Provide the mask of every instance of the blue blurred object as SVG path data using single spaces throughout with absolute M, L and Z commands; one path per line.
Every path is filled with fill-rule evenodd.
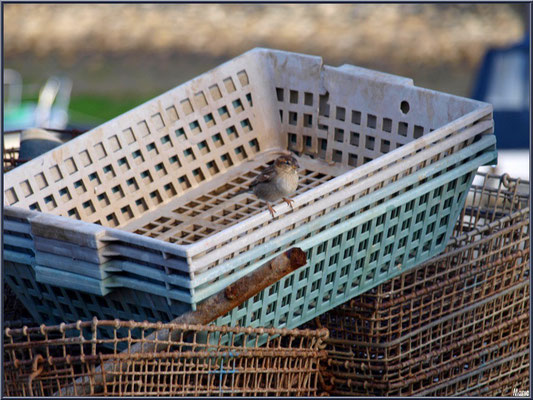
M 507 48 L 492 48 L 487 51 L 480 68 L 472 95 L 474 99 L 491 103 L 495 109 L 493 115 L 498 149 L 529 149 L 529 61 L 529 51 L 530 45 L 529 32 L 526 33 L 522 41 Z

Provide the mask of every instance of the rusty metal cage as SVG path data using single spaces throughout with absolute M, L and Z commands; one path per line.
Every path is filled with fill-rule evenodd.
M 101 396 L 204 396 L 208 395 L 257 396 L 313 396 L 319 394 L 319 362 L 326 357 L 324 341 L 328 334 L 327 330 L 305 330 L 237 328 L 124 321 L 94 321 L 16 329 L 7 328 L 4 333 L 4 395 L 11 396 L 86 395 Z M 209 337 L 220 332 L 246 338 L 237 345 L 233 341 L 226 345 L 209 343 Z M 159 334 L 149 335 L 162 329 L 179 332 L 176 340 L 163 339 Z M 261 347 L 257 345 L 259 336 L 267 336 L 267 344 Z
M 346 303 L 319 317 L 308 327 L 321 326 L 330 328 L 330 337 L 327 341 L 328 356 L 325 380 L 332 395 L 410 395 L 509 394 L 513 389 L 524 390 L 529 388 L 529 259 L 529 183 L 503 176 L 482 174 L 477 176 L 451 240 L 444 253 L 412 271 L 407 272 Z

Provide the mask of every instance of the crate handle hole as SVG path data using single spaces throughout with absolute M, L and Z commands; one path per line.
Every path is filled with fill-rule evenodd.
M 404 101 L 401 102 L 400 107 L 401 110 L 403 114 L 407 114 L 409 112 L 410 108 L 410 106 L 408 102 L 404 100 Z

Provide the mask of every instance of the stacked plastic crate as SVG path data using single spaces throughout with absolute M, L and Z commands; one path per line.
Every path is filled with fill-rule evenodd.
M 484 396 L 513 395 L 513 391 L 529 390 L 529 276 L 530 272 L 529 205 L 529 183 L 503 176 L 482 175 L 473 186 L 452 238 L 445 252 L 431 261 L 385 283 L 318 318 L 314 323 L 330 329 L 330 338 L 327 342 L 329 358 L 325 365 L 332 395 L 426 396 L 479 395 Z
M 56 323 L 90 319 L 171 320 L 292 246 L 299 246 L 308 253 L 309 264 L 259 294 L 218 322 L 225 325 L 295 327 L 410 269 L 441 252 L 448 241 L 478 166 L 496 162 L 491 105 L 416 87 L 410 80 L 349 66 L 331 67 L 323 64 L 322 58 L 257 48 L 194 79 L 5 174 L 4 257 L 7 282 L 39 323 Z M 294 199 L 295 211 L 285 204 L 276 205 L 275 219 L 253 195 L 233 197 L 282 152 L 295 151 L 302 167 L 301 183 Z

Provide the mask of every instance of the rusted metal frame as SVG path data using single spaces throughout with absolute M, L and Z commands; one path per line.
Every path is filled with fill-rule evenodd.
M 528 267 L 528 261 L 516 264 L 517 267 L 491 278 L 496 280 L 501 279 L 505 276 L 510 276 L 514 271 L 515 273 L 519 270 Z M 503 287 L 498 288 L 498 292 L 492 290 L 475 299 L 475 301 L 480 301 L 484 298 L 493 293 L 498 293 L 500 291 L 516 285 L 520 282 L 511 282 L 507 285 L 503 285 Z M 432 303 L 428 305 L 417 306 L 413 312 L 416 311 L 417 315 L 421 315 L 431 310 Z M 458 296 L 456 300 L 461 299 L 461 307 L 465 307 L 469 304 L 472 304 L 472 300 L 465 302 L 463 297 L 472 295 L 472 293 L 466 291 L 464 292 L 458 292 L 459 295 L 465 295 L 460 297 Z M 447 296 L 435 301 L 437 303 L 442 302 L 440 306 L 452 304 L 450 303 L 455 300 L 453 296 Z M 390 319 L 386 314 L 380 318 L 370 318 L 371 323 L 379 324 L 380 323 L 386 322 Z M 406 329 L 400 327 L 392 331 L 385 332 L 383 336 L 386 337 L 394 333 L 404 335 L 406 330 Z M 459 309 L 456 305 L 453 309 Z M 521 279 L 525 280 L 526 278 Z
M 524 251 L 519 250 L 511 256 L 508 256 L 493 262 L 485 264 L 481 270 L 481 267 L 473 269 L 469 271 L 451 278 L 446 282 L 446 286 L 453 284 L 478 274 L 498 267 L 509 262 L 514 263 L 519 258 L 529 254 L 529 249 L 525 249 Z M 408 295 L 398 297 L 388 302 L 379 304 L 381 307 L 387 309 L 396 306 L 398 302 L 400 304 L 418 297 L 432 293 L 435 290 L 444 286 L 441 284 L 435 284 L 430 286 L 421 288 L 421 289 Z M 335 313 L 342 316 L 357 317 L 360 315 L 356 312 L 352 312 L 344 307 Z M 366 307 L 370 308 L 367 304 L 357 303 L 353 306 L 362 308 Z M 390 319 L 386 317 L 382 319 L 376 318 L 372 318 L 372 320 L 377 322 L 386 319 Z M 368 311 L 375 310 L 375 308 L 373 308 Z
M 524 383 L 524 380 L 529 378 L 529 367 L 527 366 L 527 371 L 515 374 L 514 371 L 507 373 L 505 378 L 503 379 L 499 376 L 489 380 L 479 383 L 474 386 L 467 387 L 463 390 L 460 391 L 454 390 L 454 396 L 464 395 L 475 396 L 494 396 L 494 392 L 499 389 L 513 387 L 511 384 L 517 382 Z M 519 370 L 524 369 L 523 365 Z M 489 384 L 492 382 L 496 379 L 496 382 Z M 448 388 L 442 388 L 445 390 Z
M 365 358 L 358 358 L 352 357 L 348 359 L 340 360 L 338 356 L 334 358 L 331 350 L 328 353 L 331 359 L 327 362 L 332 365 L 340 365 L 346 367 L 360 367 L 367 370 L 373 370 L 380 371 L 385 363 L 387 366 L 387 371 L 393 372 L 414 364 L 421 359 L 429 358 L 432 356 L 436 356 L 445 351 L 449 351 L 448 346 L 452 349 L 461 347 L 458 345 L 454 347 L 449 345 L 443 348 L 444 349 L 439 349 L 437 353 L 434 352 L 426 357 L 422 356 L 417 357 L 408 361 L 400 361 L 397 359 L 405 358 L 406 354 L 402 357 L 398 356 L 393 359 L 384 359 L 380 365 L 367 365 L 369 360 Z M 519 324 L 527 322 L 527 318 L 525 317 L 513 322 L 518 324 L 512 327 L 515 328 L 522 329 Z M 478 335 L 482 335 L 480 336 L 486 335 L 486 330 L 482 333 Z M 464 339 L 462 339 L 460 344 L 463 344 Z M 470 339 L 466 344 L 471 343 Z M 364 347 L 368 350 L 370 347 Z M 398 364 L 394 364 L 395 361 Z M 389 363 L 394 365 L 388 365 Z
M 510 215 L 501 218 L 487 224 L 481 227 L 476 227 L 466 233 L 464 233 L 460 236 L 452 237 L 448 243 L 448 247 L 455 246 L 459 246 L 463 242 L 469 240 L 473 236 L 481 234 L 486 232 L 490 232 L 496 229 L 500 228 L 505 224 L 509 223 L 515 220 L 521 220 L 529 217 L 529 207 L 515 212 Z M 444 256 L 449 253 L 444 253 L 440 258 Z
M 117 360 L 152 360 L 160 358 L 199 358 L 235 356 L 244 357 L 250 357 L 261 356 L 259 357 L 312 358 L 320 357 L 328 353 L 324 350 L 294 349 L 273 349 L 263 348 L 241 349 L 235 347 L 227 350 L 217 350 L 209 351 L 205 350 L 195 351 L 178 351 L 150 353 L 139 353 L 129 354 L 125 353 L 115 354 L 106 354 L 75 356 L 69 356 L 67 362 L 67 357 L 55 357 L 51 356 L 46 358 L 39 354 L 35 359 L 20 360 L 16 363 L 12 361 L 4 363 L 4 367 L 13 367 L 17 364 L 17 368 L 21 366 L 34 366 L 35 362 L 45 363 L 46 362 L 50 365 L 65 363 L 66 362 L 70 364 L 79 363 L 88 363 L 100 361 Z M 236 354 L 232 353 L 239 352 Z
M 516 250 L 513 254 L 485 264 L 481 267 L 475 268 L 469 271 L 456 276 L 447 280 L 446 286 L 450 285 L 482 272 L 496 268 L 507 263 L 515 263 L 517 259 L 525 256 L 530 253 L 530 249 L 527 248 L 523 250 Z M 398 304 L 396 303 L 402 303 L 426 294 L 430 293 L 436 289 L 444 287 L 443 285 L 437 283 L 428 287 L 424 287 L 419 290 L 403 296 L 397 297 L 392 300 L 380 304 L 381 308 L 388 309 Z M 347 310 L 343 308 L 336 313 L 340 315 L 354 316 Z M 355 303 L 355 306 L 362 306 L 361 303 Z M 417 282 L 418 285 L 421 282 Z
M 471 191 L 473 198 L 473 202 L 476 206 L 472 205 L 471 213 L 466 213 L 466 207 L 462 210 L 459 221 L 461 221 L 457 228 L 455 236 L 460 238 L 469 232 L 463 233 L 465 227 L 462 221 L 467 214 L 472 219 L 474 219 L 476 224 L 479 219 L 479 215 L 481 208 L 486 209 L 488 208 L 481 203 L 482 200 L 486 200 L 487 194 L 491 199 L 491 194 L 496 193 L 494 197 L 496 200 L 501 199 L 501 193 L 505 191 L 506 195 L 511 194 L 512 198 L 511 204 L 514 204 L 517 196 L 522 196 L 517 190 L 521 179 L 514 180 L 512 184 L 509 182 L 509 178 L 504 175 L 500 177 L 493 175 L 485 175 L 482 186 L 472 186 Z M 493 189 L 487 186 L 488 182 L 494 178 L 499 178 L 499 184 L 497 189 Z M 497 204 L 497 200 L 492 208 L 496 211 Z M 453 244 L 456 239 L 453 236 L 450 242 Z M 508 190 L 502 190 L 502 185 L 507 189 Z M 477 215 L 473 211 L 477 209 Z M 492 221 L 493 223 L 498 221 Z
M 518 250 L 513 254 L 500 259 L 486 265 L 481 268 L 473 269 L 466 273 L 447 279 L 447 287 L 451 283 L 459 281 L 470 276 L 496 268 L 505 263 L 510 262 L 514 264 L 518 258 L 529 256 L 529 247 L 524 250 Z M 404 302 L 423 295 L 429 294 L 431 290 L 440 287 L 440 285 L 436 286 L 434 285 L 430 288 L 425 287 L 408 295 L 395 298 L 389 302 L 383 303 L 379 303 L 380 307 L 384 308 L 387 310 L 397 305 L 400 305 Z M 349 309 L 345 306 L 337 311 L 336 314 L 357 318 L 360 317 L 360 313 Z M 354 303 L 353 301 L 349 307 L 360 308 L 367 308 L 369 311 L 374 312 L 378 311 L 375 304 Z M 377 323 L 377 322 L 390 319 L 387 314 L 384 318 L 372 317 L 371 320 Z M 527 261 L 513 265 L 512 270 L 518 269 L 516 267 L 524 266 Z M 504 246 L 507 247 L 515 247 L 514 245 Z M 380 300 L 380 295 L 375 296 Z M 511 270 L 503 272 L 506 273 L 511 272 Z M 423 282 L 417 282 L 418 285 Z
M 500 347 L 508 345 L 510 342 L 519 341 L 527 338 L 527 332 L 523 330 L 518 335 L 511 338 L 501 339 L 496 342 L 490 347 L 474 353 L 468 353 L 454 360 L 455 365 L 459 366 L 462 361 L 466 363 L 476 359 L 475 357 L 488 354 L 492 351 L 500 349 Z M 331 373 L 337 380 L 341 378 L 347 378 L 351 379 L 355 382 L 365 381 L 365 385 L 370 385 L 377 388 L 383 388 L 380 386 L 384 379 L 374 379 L 370 376 L 354 372 L 347 372 L 338 371 Z M 348 361 L 343 362 L 339 361 L 331 362 L 328 359 L 328 366 L 333 365 L 344 368 L 357 367 L 371 371 L 381 371 L 386 367 L 376 368 L 374 366 L 369 368 L 363 362 L 361 365 Z M 450 362 L 445 363 L 441 363 L 441 367 L 437 366 L 424 370 L 424 374 L 431 376 L 437 375 L 451 368 L 452 368 Z M 394 382 L 395 387 L 400 387 L 404 381 L 403 379 L 401 382 L 397 381 Z M 528 343 L 524 343 L 520 347 L 528 346 Z M 393 385 L 389 378 L 388 385 Z M 438 356 L 441 352 L 439 351 L 436 355 Z M 432 354 L 428 359 L 436 354 Z M 419 379 L 424 379 L 428 376 L 424 377 Z M 392 386 L 388 386 L 388 388 L 392 388 Z
M 469 363 L 482 356 L 498 349 L 502 346 L 508 345 L 510 341 L 508 338 L 494 345 L 479 352 L 474 353 L 453 361 L 448 362 L 443 366 L 430 368 L 420 372 L 415 376 L 392 383 L 392 382 L 383 383 L 371 380 L 366 375 L 364 378 L 364 387 L 385 390 L 391 390 L 403 388 L 409 385 L 438 375 L 444 372 L 452 369 L 465 363 Z M 362 382 L 360 375 L 340 372 L 332 378 L 332 384 L 338 383 L 343 384 L 347 382 L 347 378 L 356 378 L 356 382 Z M 514 341 L 524 338 L 529 337 L 529 330 L 522 332 L 513 338 Z M 430 387 L 427 391 L 417 392 L 417 395 L 424 396 L 428 391 L 438 390 L 434 387 Z M 463 374 L 453 379 L 457 381 L 465 378 L 469 374 Z M 513 355 L 499 361 L 502 363 L 517 356 L 514 353 Z M 485 368 L 476 368 L 471 374 L 477 374 Z M 447 386 L 452 383 L 446 380 L 441 386 Z M 528 351 L 529 344 L 526 344 L 527 348 L 525 350 L 519 349 L 522 353 Z M 352 383 L 355 380 L 351 379 Z
M 281 334 L 308 337 L 313 337 L 317 336 L 317 331 L 308 329 L 293 329 L 265 328 L 239 327 L 208 325 L 191 324 L 152 322 L 121 321 L 117 319 L 113 320 L 99 320 L 94 318 L 90 321 L 78 321 L 74 323 L 47 326 L 43 324 L 38 327 L 6 328 L 5 332 L 6 336 L 10 337 L 38 333 L 61 332 L 68 330 L 83 328 L 111 327 L 116 329 L 125 328 L 131 329 L 140 328 L 144 330 L 151 329 L 162 329 L 163 326 L 170 329 L 194 331 L 198 332 L 247 333 L 254 333 L 276 335 Z M 61 345 L 71 339 L 66 337 L 61 341 Z M 182 343 L 190 345 L 187 341 Z M 77 340 L 80 338 L 73 338 Z
M 456 395 L 483 396 L 495 396 L 495 392 L 499 391 L 499 389 L 506 388 L 517 388 L 512 384 L 518 382 L 524 385 L 524 382 L 529 380 L 529 366 L 526 371 L 516 374 L 511 374 L 507 378 L 501 379 L 497 379 L 497 381 L 487 386 L 485 382 L 477 386 L 473 389 L 469 388 L 465 391 L 453 393 Z M 528 385 L 522 387 L 530 387 Z
M 508 377 L 503 380 L 499 379 L 491 385 L 472 391 L 469 388 L 461 392 L 453 392 L 454 396 L 462 395 L 477 396 L 496 396 L 498 389 L 499 389 L 511 386 L 513 382 L 522 382 L 529 378 L 529 367 L 528 370 L 517 375 L 513 375 Z M 347 396 L 362 395 L 369 394 L 362 391 L 357 393 L 339 389 L 333 390 L 335 388 L 330 384 L 332 393 L 335 395 Z M 425 396 L 432 396 L 436 395 L 437 390 L 445 389 L 457 382 L 453 383 L 447 383 L 438 389 L 430 388 L 430 390 L 425 392 Z M 345 384 L 349 387 L 352 387 L 352 380 L 347 380 Z M 460 381 L 464 379 L 469 379 L 462 376 L 456 381 Z M 419 394 L 410 390 L 411 395 L 415 394 L 419 397 Z M 387 395 L 394 395 L 394 393 L 390 393 Z M 408 394 L 402 393 L 403 396 Z
M 458 255 L 465 251 L 477 246 L 481 243 L 487 242 L 493 239 L 503 235 L 517 228 L 517 226 L 526 226 L 529 219 L 529 207 L 509 215 L 478 228 L 476 228 L 461 236 L 451 238 L 448 244 L 448 249 L 442 254 L 432 259 L 428 263 L 436 262 L 447 258 L 452 255 Z M 472 242 L 474 236 L 481 234 L 489 231 L 490 236 L 479 241 Z M 451 250 L 451 246 L 460 245 L 464 242 L 470 242 L 467 244 L 463 244 L 461 248 Z M 503 227 L 503 225 L 511 222 L 511 225 Z M 494 233 L 494 229 L 500 229 Z
M 442 353 L 450 351 L 477 340 L 483 337 L 499 331 L 508 327 L 529 319 L 529 314 L 523 314 L 517 317 L 516 317 L 511 320 L 503 322 L 498 325 L 476 334 L 433 351 L 397 364 L 398 365 L 389 366 L 388 371 L 393 371 L 407 367 L 429 359 Z M 340 361 L 332 359 L 328 360 L 328 364 L 342 366 L 348 368 L 356 368 L 361 366 L 360 363 L 349 361 Z M 370 369 L 379 370 L 383 369 L 382 366 L 365 366 L 365 368 Z
M 328 352 L 329 356 L 328 365 L 336 365 L 348 368 L 349 367 L 356 367 L 358 366 L 369 371 L 373 370 L 380 371 L 384 365 L 379 366 L 373 365 L 367 365 L 368 359 L 356 359 L 353 357 L 343 360 L 339 360 L 339 357 L 334 356 L 331 350 Z M 387 366 L 387 370 L 393 372 L 402 368 L 408 367 L 410 365 L 414 365 L 418 359 L 415 360 L 405 361 L 398 365 Z M 528 321 L 526 313 L 526 317 L 518 318 L 520 319 L 514 323 L 520 324 Z M 438 351 L 440 352 L 446 351 L 450 350 L 446 348 L 445 349 Z M 486 331 L 480 334 L 481 335 L 485 335 Z M 519 330 L 523 329 L 518 325 Z M 387 363 L 387 360 L 384 360 L 383 363 Z M 340 350 L 336 353 L 342 353 Z M 423 359 L 425 357 L 418 357 Z M 438 353 L 432 355 L 438 355 Z M 517 327 L 515 324 L 514 328 Z
M 443 254 L 431 260 L 428 264 L 447 263 L 451 258 L 459 256 L 467 250 L 473 250 L 477 248 L 481 245 L 485 245 L 489 244 L 496 239 L 513 231 L 528 226 L 530 221 L 524 220 L 518 224 L 510 226 L 480 241 L 473 242 L 466 246 Z M 503 245 L 482 258 L 487 258 L 503 250 L 512 249 L 518 245 L 521 241 L 525 241 L 529 238 L 525 236 L 519 240 Z M 396 298 L 385 303 L 380 303 L 380 307 L 387 308 L 393 306 L 395 302 L 399 303 L 406 299 L 413 298 L 420 294 L 417 292 L 409 295 Z M 357 298 L 350 302 L 350 306 L 365 308 L 371 310 L 375 308 L 373 305 L 357 302 Z M 378 298 L 383 297 L 390 298 L 391 292 L 387 291 L 386 293 L 378 293 L 374 294 L 370 293 L 366 294 L 360 297 L 371 297 Z M 516 257 L 521 257 L 529 253 L 529 248 L 526 247 L 525 249 L 516 251 Z M 470 260 L 462 263 L 459 267 L 473 262 L 472 256 L 469 256 Z M 487 264 L 487 269 L 497 266 L 497 262 Z M 423 282 L 417 281 L 411 285 L 419 285 Z M 452 272 L 448 270 L 441 274 L 446 275 Z M 428 279 L 433 280 L 437 277 L 433 275 Z M 510 262 L 509 256 L 504 259 Z M 474 271 L 472 274 L 477 273 L 481 271 Z M 344 311 L 347 307 L 343 307 Z M 456 266 L 454 270 L 458 268 Z
M 505 232 L 497 232 L 491 236 L 495 239 L 501 239 L 503 240 L 494 246 L 490 246 L 496 248 L 490 253 L 493 255 L 497 255 L 502 248 L 515 248 L 520 242 L 529 240 L 527 236 L 519 235 L 524 237 L 517 241 L 515 241 L 510 245 L 503 246 L 502 244 L 505 237 L 502 238 L 502 236 L 507 235 L 517 230 L 517 225 L 507 228 Z M 528 214 L 528 210 L 522 210 L 518 212 L 513 214 L 516 218 L 514 219 L 522 219 L 521 226 L 522 227 L 529 225 Z M 365 308 L 369 311 L 379 312 L 375 303 L 369 300 L 369 304 L 362 303 L 357 305 L 359 307 L 365 309 Z M 374 296 L 375 300 L 380 307 L 383 304 L 379 301 L 386 295 L 390 299 L 391 291 L 384 291 L 382 294 L 379 288 L 378 289 L 379 293 Z M 505 221 L 493 221 L 491 226 L 494 228 L 499 227 L 513 221 L 512 219 L 507 217 Z M 462 235 L 466 238 L 472 240 L 476 234 L 480 233 L 473 231 Z M 345 367 L 348 360 L 338 361 L 338 364 Z M 496 201 L 501 195 L 501 184 L 498 191 L 496 191 L 497 195 Z M 468 262 L 473 262 L 473 255 L 469 253 L 468 256 Z M 357 317 L 357 313 L 353 312 L 350 316 L 353 317 Z M 450 254 L 446 253 L 440 258 L 446 259 L 444 258 Z M 389 306 L 395 301 L 390 301 L 385 305 Z M 485 228 L 483 234 L 487 231 L 491 232 L 492 230 Z M 512 272 L 516 267 L 509 268 L 509 272 Z M 518 255 L 521 256 L 525 256 L 530 253 L 526 250 L 526 254 Z M 401 289 L 405 288 L 403 279 L 402 282 Z M 475 247 L 479 247 L 479 241 L 477 241 Z M 458 253 L 460 254 L 464 249 L 459 249 Z M 524 262 L 518 264 L 518 266 L 524 265 Z M 379 323 L 379 319 L 374 321 L 375 323 Z M 363 379 L 369 378 L 365 376 L 360 379 Z M 525 315 L 524 319 L 527 319 L 528 315 Z M 483 193 L 480 194 L 481 199 L 483 194 Z M 513 195 L 513 197 L 516 193 L 516 190 Z M 481 270 L 477 272 L 484 272 Z M 423 281 L 416 283 L 423 283 Z M 348 394 L 354 394 L 352 393 L 348 392 Z M 445 282 L 448 283 L 449 279 Z M 511 204 L 513 201 L 511 198 Z M 480 228 L 477 225 L 476 228 Z M 340 394 L 337 391 L 336 394 Z M 343 353 L 339 351 L 338 353 Z M 372 294 L 369 296 L 372 297 Z M 347 381 L 350 383 L 350 380 Z M 488 242 L 489 244 L 492 242 Z M 331 356 L 331 350 L 330 353 Z

